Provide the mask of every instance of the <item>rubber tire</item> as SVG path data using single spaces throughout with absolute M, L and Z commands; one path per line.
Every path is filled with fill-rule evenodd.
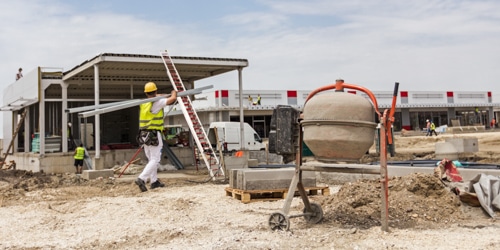
M 316 224 L 320 222 L 323 218 L 323 211 L 320 205 L 316 203 L 310 203 L 311 208 L 314 215 L 304 215 L 304 220 L 305 218 L 306 222 L 312 224 Z M 305 207 L 304 206 L 303 213 L 305 213 L 307 212 Z
M 290 222 L 288 216 L 285 215 L 281 212 L 275 212 L 269 216 L 269 220 L 268 222 L 269 228 L 273 231 L 279 230 L 284 231 L 288 231 L 290 227 Z

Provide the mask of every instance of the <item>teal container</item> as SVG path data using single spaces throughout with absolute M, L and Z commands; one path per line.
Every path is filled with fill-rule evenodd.
M 314 155 L 307 145 L 303 142 L 302 143 L 302 156 L 314 156 Z
M 32 142 L 31 144 L 32 148 L 31 152 L 36 152 L 34 153 L 40 152 L 40 142 L 39 133 L 34 133 L 34 139 L 33 137 Z

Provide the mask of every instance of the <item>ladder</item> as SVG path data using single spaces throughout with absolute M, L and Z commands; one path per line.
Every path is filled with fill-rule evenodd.
M 12 137 L 12 139 L 6 152 L 5 152 L 3 161 L 0 165 L 0 168 L 5 164 L 7 157 L 11 149 L 13 148 L 14 144 L 15 141 L 20 129 L 27 114 L 28 110 L 28 108 L 24 108 L 24 110 L 21 115 L 21 117 L 19 121 Z M 25 144 L 26 146 L 26 143 Z
M 208 138 L 203 128 L 203 126 L 193 106 L 189 96 L 185 96 L 179 97 L 178 95 L 177 100 L 196 143 L 198 151 L 202 157 L 204 162 L 208 169 L 211 177 L 215 180 L 215 176 L 224 176 L 224 172 Z M 166 50 L 165 52 L 161 52 L 161 56 L 167 71 L 168 78 L 172 84 L 174 89 L 178 92 L 186 91 L 186 90 L 169 54 Z

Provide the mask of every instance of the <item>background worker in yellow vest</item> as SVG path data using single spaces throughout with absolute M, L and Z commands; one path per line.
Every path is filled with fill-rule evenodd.
M 135 182 L 139 187 L 142 192 L 147 191 L 146 183 L 149 178 L 151 184 L 150 188 L 153 189 L 166 186 L 157 178 L 157 171 L 161 158 L 163 144 L 162 135 L 162 131 L 164 128 L 164 114 L 163 110 L 166 106 L 175 103 L 177 96 L 177 92 L 173 89 L 170 95 L 162 94 L 157 94 L 157 85 L 153 82 L 149 82 L 145 84 L 144 91 L 148 99 L 159 96 L 164 96 L 165 98 L 152 102 L 145 103 L 140 105 L 139 132 L 137 139 L 140 145 L 143 146 L 145 154 L 148 159 L 148 162 L 141 174 L 138 177 Z
M 437 137 L 437 132 L 435 131 L 436 127 L 434 122 L 432 120 L 430 123 L 430 136 L 432 136 L 433 132 Z
M 79 147 L 76 148 L 74 155 L 74 165 L 76 169 L 76 174 L 82 174 L 83 160 L 85 156 L 85 149 L 83 148 L 83 144 L 80 144 Z

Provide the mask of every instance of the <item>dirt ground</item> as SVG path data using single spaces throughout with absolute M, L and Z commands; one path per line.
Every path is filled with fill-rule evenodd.
M 0 170 L 0 249 L 500 249 L 500 222 L 489 217 L 481 208 L 465 205 L 434 176 L 418 173 L 402 177 L 391 177 L 389 184 L 389 232 L 381 231 L 380 220 L 381 183 L 371 180 L 365 180 L 339 185 L 324 183 L 318 185 L 329 185 L 332 194 L 310 196 L 310 201 L 319 204 L 324 212 L 323 220 L 317 224 L 308 224 L 304 217 L 290 218 L 290 231 L 271 231 L 268 226 L 269 216 L 273 213 L 281 211 L 285 200 L 255 202 L 244 204 L 239 200 L 225 194 L 224 188 L 228 186 L 227 182 L 217 181 L 207 181 L 208 174 L 203 170 L 190 169 L 179 171 L 165 171 L 160 173 L 160 178 L 166 183 L 166 187 L 141 193 L 133 181 L 136 175 L 123 176 L 116 178 L 87 181 L 71 173 L 54 175 L 16 170 Z M 409 137 L 395 136 L 397 155 L 388 160 L 433 159 L 434 143 L 452 135 L 440 135 L 436 137 L 414 136 Z M 478 137 L 480 152 L 465 156 L 466 160 L 493 163 L 500 163 L 500 131 L 457 135 Z M 299 214 L 304 207 L 302 199 L 295 197 L 291 204 L 290 215 Z M 363 161 L 378 160 L 376 154 L 372 153 Z

